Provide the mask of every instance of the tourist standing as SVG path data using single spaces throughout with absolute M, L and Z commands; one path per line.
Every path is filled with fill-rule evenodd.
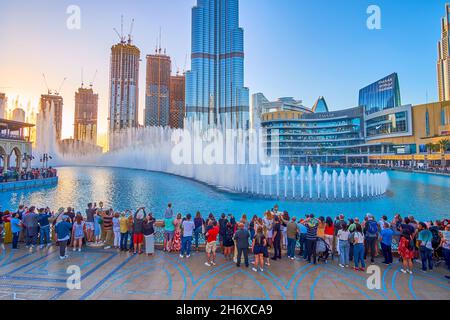
M 322 216 L 318 218 L 318 224 L 317 233 L 317 237 L 320 238 L 324 239 L 325 237 L 325 218 Z
M 364 227 L 365 239 L 365 251 L 364 258 L 365 260 L 369 250 L 370 250 L 371 258 L 371 263 L 374 263 L 374 259 L 376 254 L 376 248 L 379 231 L 378 223 L 377 223 L 374 218 L 370 213 L 367 217 L 367 220 Z
M 249 230 L 244 229 L 244 225 L 243 223 L 239 223 L 238 225 L 238 229 L 234 235 L 234 239 L 236 243 L 237 249 L 238 250 L 236 266 L 240 268 L 241 258 L 242 260 L 242 255 L 244 255 L 244 259 L 245 265 L 248 269 L 249 265 L 248 253 L 249 245 L 249 241 L 250 235 L 248 231 Z
M 219 227 L 217 226 L 217 222 L 209 219 L 208 226 L 205 236 L 206 236 L 206 248 L 207 262 L 205 262 L 205 265 L 209 267 L 211 266 L 215 266 L 216 265 L 215 261 L 216 257 L 217 241 L 217 237 L 219 233 Z
M 285 210 L 281 216 L 280 214 L 280 221 L 281 225 L 280 226 L 282 238 L 282 246 L 287 249 L 288 244 L 287 231 L 287 226 L 290 221 L 289 213 L 286 211 Z
M 306 222 L 302 219 L 301 219 L 298 225 L 299 231 L 299 244 L 300 248 L 299 255 L 305 259 L 306 261 L 307 257 L 306 242 L 307 229 L 304 223 Z
M 349 262 L 350 244 L 349 240 L 350 232 L 348 231 L 348 227 L 346 223 L 344 222 L 340 224 L 340 228 L 338 232 L 337 231 L 337 236 L 339 252 L 339 264 L 340 268 L 349 267 Z
M 172 248 L 172 244 L 174 236 L 175 230 L 174 222 L 173 217 L 169 217 L 171 218 L 165 218 L 164 221 L 164 230 L 165 234 L 164 241 L 164 251 L 171 252 Z M 166 208 L 166 212 L 167 214 L 167 210 Z
M 296 222 L 296 217 L 292 217 L 292 220 L 288 223 L 286 227 L 287 245 L 287 255 L 291 260 L 295 260 L 295 252 L 298 234 L 299 228 L 298 230 L 298 226 Z
M 195 227 L 195 223 L 191 220 L 192 218 L 191 214 L 187 214 L 186 216 L 186 220 L 182 222 L 182 229 L 183 233 L 182 240 L 180 257 L 182 258 L 186 255 L 186 258 L 190 258 L 192 244 L 193 234 Z
M 406 227 L 402 232 L 400 239 L 398 250 L 399 253 L 403 261 L 403 267 L 400 271 L 403 273 L 408 273 L 412 274 L 413 272 L 413 265 L 412 260 L 414 256 L 414 244 L 412 240 L 410 232 L 409 232 Z
M 266 236 L 267 240 L 267 248 L 271 247 L 272 243 L 273 231 L 273 215 L 271 211 L 267 211 L 263 220 L 264 225 L 267 232 Z
M 366 267 L 364 259 L 364 253 L 365 249 L 364 244 L 365 238 L 362 230 L 362 226 L 360 224 L 356 224 L 355 229 L 355 230 L 352 234 L 351 242 L 353 243 L 354 261 L 354 270 L 357 271 L 365 271 L 365 267 Z
M 178 252 L 180 252 L 181 248 L 181 231 L 182 217 L 181 213 L 178 213 L 176 218 L 173 222 L 175 228 L 174 235 L 173 243 L 172 247 L 173 251 Z
M 115 249 L 119 249 L 120 245 L 121 234 L 120 231 L 120 214 L 121 213 L 117 212 L 114 214 L 114 218 L 112 219 L 113 225 L 114 243 L 114 247 Z
M 257 231 L 254 238 L 252 242 L 252 250 L 254 254 L 255 260 L 254 267 L 251 269 L 255 272 L 258 272 L 257 271 L 258 265 L 262 273 L 265 270 L 263 269 L 264 265 L 264 251 L 267 245 L 267 241 L 264 235 L 262 226 L 258 226 Z
M 258 217 L 256 216 L 258 215 L 254 215 L 249 224 L 249 230 L 251 238 L 252 241 L 256 233 L 256 229 L 257 230 L 255 226 L 255 222 L 256 222 Z
M 223 243 L 224 247 L 224 252 L 225 260 L 229 260 L 233 259 L 231 257 L 233 253 L 233 250 L 236 245 L 233 239 L 234 235 L 234 229 L 233 225 L 229 222 L 227 225 Z M 236 261 L 237 259 L 237 254 L 236 256 Z
M 95 214 L 94 217 L 94 236 L 93 241 L 98 244 L 99 243 L 101 242 L 101 235 L 102 229 L 101 222 L 102 224 L 102 219 L 99 215 Z
M 229 221 L 226 217 L 225 213 L 222 213 L 220 218 L 218 222 L 219 226 L 219 237 L 220 247 L 223 252 L 223 241 L 225 237 L 227 228 L 227 223 L 228 225 Z
M 128 234 L 130 241 L 130 245 L 128 249 L 131 254 L 134 250 L 134 235 L 133 230 L 134 220 L 132 210 L 128 210 L 128 217 L 127 222 Z
M 308 263 L 311 263 L 311 258 L 313 258 L 313 263 L 316 264 L 316 249 L 317 239 L 318 221 L 315 219 L 313 214 L 312 213 L 306 221 L 305 225 L 307 229 L 306 240 L 307 255 L 307 259 Z
M 274 260 L 281 259 L 281 245 L 282 239 L 281 228 L 281 224 L 279 216 L 274 215 L 273 234 L 273 244 L 274 254 L 272 258 L 270 259 Z
M 19 220 L 20 214 L 18 213 L 14 213 L 14 215 L 10 222 L 12 234 L 12 249 L 18 249 L 18 243 L 20 235 L 21 230 L 22 232 L 23 225 L 20 219 Z
M 133 229 L 133 238 L 134 250 L 134 254 L 142 254 L 143 252 L 142 248 L 144 237 L 144 220 L 146 216 L 145 209 L 142 207 L 137 210 L 134 216 Z
M 442 231 L 441 246 L 443 249 L 443 255 L 445 259 L 446 264 L 448 269 L 446 270 L 450 270 L 450 224 L 449 224 L 445 226 L 445 231 Z
M 380 233 L 381 238 L 380 241 L 383 255 L 384 259 L 383 264 L 384 264 L 388 265 L 393 263 L 392 250 L 392 241 L 394 233 L 392 229 L 389 227 L 389 223 L 384 221 L 383 226 L 383 227 Z
M 32 206 L 23 217 L 22 221 L 26 228 L 26 247 L 31 249 L 29 250 L 31 250 L 37 245 L 38 227 L 38 216 L 35 212 L 35 208 L 36 207 Z
M 172 207 L 172 205 L 173 204 L 169 203 L 165 211 L 164 218 L 167 219 L 173 219 L 174 215 Z
M 110 249 L 113 244 L 113 239 L 114 235 L 113 232 L 113 221 L 112 223 L 113 215 L 113 210 L 111 209 L 102 212 L 102 216 L 101 216 L 103 221 L 102 226 L 103 226 L 104 238 L 105 244 L 104 249 Z
M 432 241 L 433 235 L 428 229 L 427 225 L 421 221 L 418 225 L 418 229 L 419 231 L 417 239 L 419 245 L 419 249 L 420 255 L 422 262 L 422 271 L 427 273 L 427 263 L 429 271 L 433 271 L 433 252 Z
M 73 224 L 72 233 L 73 231 L 72 237 L 74 240 L 73 251 L 76 251 L 78 245 L 78 251 L 81 252 L 82 245 L 84 236 L 86 230 L 85 223 L 81 214 L 82 213 L 78 213 Z
M 194 219 L 194 223 L 195 229 L 194 228 L 195 246 L 197 253 L 199 249 L 199 238 L 200 234 L 204 234 L 205 232 L 205 222 L 201 215 L 202 214 L 198 211 Z
M 39 236 L 40 248 L 42 249 L 46 246 L 44 245 L 50 246 L 52 245 L 52 241 L 50 237 L 50 227 L 49 218 L 51 218 L 52 214 L 43 209 L 39 210 L 38 220 L 40 237 Z
M 89 242 L 94 242 L 95 222 L 94 223 L 95 210 L 92 203 L 88 203 L 87 207 L 89 207 L 85 210 L 86 214 L 86 240 L 89 244 Z
M 67 215 L 63 215 L 60 221 L 56 223 L 55 228 L 58 243 L 59 247 L 60 257 L 61 260 L 68 258 L 68 256 L 66 253 L 66 247 L 71 234 L 72 224 L 70 223 L 70 219 Z
M 146 218 L 143 225 L 143 229 L 145 241 L 145 251 L 147 255 L 148 256 L 149 256 L 153 255 L 155 250 L 154 241 L 154 232 L 155 234 L 154 228 L 154 224 L 156 221 L 153 217 L 152 213 L 149 213 Z
M 334 251 L 334 238 L 335 232 L 334 228 L 335 228 L 333 221 L 331 217 L 327 217 L 325 220 L 324 237 L 325 242 L 327 243 L 333 255 Z M 342 228 L 341 224 L 340 227 Z
M 119 221 L 120 229 L 120 250 L 122 251 L 126 251 L 127 249 L 128 235 L 129 235 L 128 231 L 128 227 L 127 218 L 125 215 L 125 213 L 122 213 Z

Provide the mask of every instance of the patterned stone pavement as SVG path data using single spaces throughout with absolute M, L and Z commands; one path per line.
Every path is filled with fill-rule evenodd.
M 313 265 L 300 261 L 292 261 L 285 258 L 281 261 L 274 262 L 261 273 L 256 273 L 244 267 L 238 268 L 231 262 L 226 262 L 219 253 L 217 267 L 211 268 L 204 265 L 204 253 L 193 253 L 190 259 L 180 259 L 176 254 L 167 254 L 159 251 L 152 257 L 133 255 L 112 250 L 89 248 L 80 253 L 69 251 L 69 259 L 62 261 L 58 258 L 57 246 L 32 253 L 24 249 L 12 252 L 10 249 L 0 252 L 0 300 L 13 299 L 26 300 L 33 299 L 46 300 L 50 299 L 73 300 L 148 300 L 152 299 L 175 300 L 221 299 L 244 300 L 265 300 L 276 299 L 299 300 L 345 299 L 354 300 L 425 300 L 429 299 L 450 300 L 450 284 L 444 277 L 446 270 L 442 265 L 432 272 L 424 274 L 419 271 L 419 263 L 413 275 L 406 275 L 400 272 L 400 266 L 398 262 L 388 267 L 380 265 L 381 290 L 369 290 L 366 283 L 369 274 L 341 268 L 335 262 Z M 66 271 L 70 265 L 78 265 L 81 271 L 81 290 L 68 290 L 66 283 L 67 279 L 70 275 Z

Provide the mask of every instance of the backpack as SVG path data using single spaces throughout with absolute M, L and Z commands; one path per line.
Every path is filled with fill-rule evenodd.
M 372 220 L 373 221 L 369 221 L 368 225 L 368 229 L 367 230 L 368 234 L 372 235 L 373 236 L 377 234 L 378 230 L 378 226 L 376 222 Z
M 440 244 L 441 240 L 440 236 L 439 235 L 439 230 L 437 228 L 433 227 L 429 229 L 432 234 L 432 241 L 431 241 L 433 246 L 438 246 Z

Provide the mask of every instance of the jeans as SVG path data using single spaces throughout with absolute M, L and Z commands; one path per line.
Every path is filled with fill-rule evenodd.
M 134 250 L 134 244 L 133 240 L 134 234 L 131 232 L 128 233 L 128 234 L 130 238 L 130 245 L 129 250 L 131 250 L 129 251 Z M 126 247 L 125 248 L 126 250 Z
M 317 239 L 306 239 L 306 243 L 307 257 L 308 262 L 311 262 L 311 256 L 313 259 L 313 263 L 316 264 L 316 247 Z
M 354 253 L 354 246 L 351 242 L 350 244 L 349 251 L 349 261 L 353 261 Z
M 361 267 L 364 268 L 365 268 L 364 254 L 365 249 L 363 244 L 359 243 L 358 244 L 354 244 L 353 248 L 354 252 L 354 263 L 356 268 L 360 267 L 359 266 L 359 262 L 361 262 Z
M 422 262 L 422 269 L 423 271 L 427 271 L 427 261 L 429 270 L 432 270 L 433 268 L 433 250 L 425 247 L 426 246 L 420 246 L 420 254 Z
M 240 266 L 241 259 L 242 257 L 242 253 L 244 256 L 245 266 L 247 267 L 249 266 L 248 251 L 250 249 L 246 248 L 238 248 L 237 251 L 238 252 L 237 259 L 237 266 Z
M 195 246 L 196 249 L 198 249 L 199 245 L 199 237 L 202 232 L 202 226 L 200 226 L 195 229 L 194 230 Z
M 392 251 L 392 247 L 381 242 L 381 246 L 384 258 L 384 263 L 390 264 L 393 262 Z
M 51 243 L 50 234 L 50 226 L 48 225 L 46 226 L 42 226 L 40 229 L 40 233 L 39 242 L 41 246 L 46 245 L 49 243 Z M 45 237 L 45 241 L 44 243 L 44 239 Z
M 146 254 L 154 254 L 154 234 L 150 235 L 144 236 L 145 240 L 145 248 Z
M 444 247 L 443 251 L 443 255 L 445 259 L 448 269 L 449 271 L 450 269 L 450 249 L 445 249 Z
M 255 236 L 255 231 L 252 227 L 250 230 L 250 239 L 253 240 Z
M 60 257 L 64 257 L 66 254 L 66 252 L 67 240 L 63 240 L 65 241 L 58 241 L 59 245 Z
M 306 241 L 306 234 L 302 233 L 299 238 L 300 252 L 299 254 L 303 256 L 303 258 L 307 258 Z
M 128 236 L 128 232 L 124 232 L 126 233 L 120 233 L 120 249 L 122 250 L 126 250 L 127 248 Z
M 181 255 L 187 255 L 189 256 L 191 252 L 192 240 L 192 236 L 191 236 L 182 237 Z
M 12 245 L 12 249 L 17 249 L 18 247 L 19 235 L 20 237 L 20 232 L 16 232 L 14 233 L 13 234 Z
M 36 227 L 27 227 L 26 230 L 26 244 L 27 246 L 31 245 L 35 246 L 37 244 L 38 228 Z
M 343 266 L 349 265 L 349 258 L 350 244 L 348 240 L 339 240 L 339 250 L 340 254 L 339 258 L 340 264 L 345 265 Z
M 295 257 L 296 239 L 291 238 L 287 238 L 287 253 L 288 257 L 292 257 L 293 258 Z
M 375 237 L 366 237 L 365 240 L 365 244 L 364 259 L 366 259 L 367 254 L 370 249 L 371 256 L 371 260 L 373 263 L 375 256 L 375 249 L 377 238 Z

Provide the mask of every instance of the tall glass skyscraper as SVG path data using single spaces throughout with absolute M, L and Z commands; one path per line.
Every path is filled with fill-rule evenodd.
M 450 100 L 450 54 L 449 45 L 450 47 L 449 38 L 450 16 L 450 4 L 446 4 L 445 8 L 446 12 L 445 16 L 441 21 L 441 39 L 438 43 L 438 56 L 437 67 L 438 85 L 438 89 L 439 101 L 445 101 Z
M 213 125 L 217 125 L 225 129 L 230 128 L 248 128 L 249 116 L 249 90 L 244 85 L 244 31 L 239 26 L 239 0 L 197 0 L 197 4 L 192 10 L 192 39 L 191 70 L 186 75 L 186 112 L 188 120 L 200 121 L 202 128 L 206 129 Z
M 397 73 L 394 73 L 360 90 L 359 95 L 359 106 L 364 106 L 367 114 L 371 114 L 377 112 L 388 109 L 401 106 L 401 102 L 400 89 L 398 77 Z

